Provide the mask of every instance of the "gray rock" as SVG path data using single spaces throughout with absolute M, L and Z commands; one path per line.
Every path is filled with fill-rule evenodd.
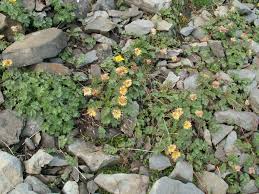
M 44 132 L 42 132 L 41 135 L 41 148 L 47 148 L 52 149 L 56 148 L 56 142 L 55 137 L 48 134 Z
M 74 181 L 67 181 L 64 186 L 62 190 L 64 194 L 79 194 L 79 188 L 78 184 Z
M 255 88 L 251 90 L 249 98 L 249 101 L 254 112 L 258 114 L 259 116 L 259 89 L 257 88 Z
M 122 193 L 125 194 L 146 194 L 148 188 L 149 178 L 149 177 L 141 175 L 135 174 L 126 174 L 121 173 L 117 174 L 99 174 L 94 180 L 95 183 L 105 190 L 111 193 L 116 194 Z
M 51 1 L 49 0 L 45 0 L 44 2 L 37 0 L 36 0 L 35 9 L 37 11 L 44 11 L 42 10 L 51 5 Z
M 97 184 L 92 180 L 88 182 L 87 183 L 87 189 L 89 193 L 90 194 L 95 194 L 95 193 L 99 188 Z
M 194 74 L 190 76 L 184 80 L 184 89 L 189 90 L 194 90 L 198 88 L 198 79 L 199 75 L 198 74 Z
M 11 145 L 15 144 L 19 142 L 19 137 L 21 133 L 21 131 L 23 127 L 23 122 L 21 118 L 17 116 L 17 113 L 13 111 L 9 110 L 5 110 L 1 112 L 0 113 L 0 145 Z
M 194 184 L 190 183 L 185 184 L 177 180 L 174 180 L 167 177 L 162 177 L 154 183 L 149 194 L 204 194 L 201 190 L 197 188 Z
M 160 11 L 161 9 L 165 9 L 169 8 L 172 2 L 171 0 L 125 0 L 125 2 L 129 5 L 134 5 L 145 11 L 152 13 L 156 13 Z
M 71 74 L 71 70 L 67 67 L 62 64 L 56 63 L 38 63 L 40 64 L 36 64 L 33 68 L 34 71 L 39 72 L 46 72 L 59 75 L 69 75 Z
M 160 31 L 169 31 L 173 24 L 170 23 L 166 21 L 161 19 L 158 15 L 154 15 L 151 19 L 151 20 L 155 25 L 157 30 Z
M 144 35 L 150 33 L 151 29 L 154 28 L 154 23 L 149 20 L 140 19 L 136 20 L 125 26 L 125 29 L 126 33 L 130 34 L 134 34 L 139 36 Z
M 36 4 L 35 0 L 22 0 L 22 5 L 25 9 L 29 11 L 33 11 L 35 8 Z
M 192 182 L 193 180 L 193 169 L 192 165 L 185 161 L 178 161 L 176 164 L 175 168 L 174 169 L 170 175 L 169 177 L 173 179 L 175 179 L 179 180 L 183 182 Z
M 225 54 L 224 49 L 222 45 L 222 42 L 218 40 L 209 40 L 208 43 L 212 51 L 212 52 L 214 55 L 215 56 L 219 58 L 221 58 L 225 57 Z
M 49 154 L 44 151 L 45 150 L 40 149 L 28 160 L 24 162 L 26 172 L 29 174 L 40 174 L 41 170 L 41 168 L 50 163 L 50 161 L 54 158 Z
M 21 183 L 19 184 L 14 188 L 16 189 L 14 189 L 10 192 L 7 194 L 38 194 L 36 193 L 33 191 L 32 192 L 32 188 L 29 184 L 25 183 Z
M 229 125 L 236 125 L 248 131 L 256 130 L 258 126 L 258 120 L 257 115 L 251 112 L 240 112 L 232 110 L 228 110 L 226 111 L 221 111 L 217 112 L 214 114 L 215 118 L 218 123 L 225 123 Z
M 25 127 L 22 132 L 22 137 L 30 137 L 36 134 L 37 132 L 38 134 L 41 130 L 42 119 L 38 118 L 39 119 L 28 119 L 26 123 Z
M 216 72 L 216 76 L 217 80 L 221 81 L 221 80 L 228 83 L 232 82 L 233 80 L 229 75 L 222 71 L 221 71 L 217 73 Z
M 248 14 L 252 13 L 252 10 L 246 5 L 237 0 L 234 0 L 232 4 L 237 10 L 240 14 L 248 15 Z
M 62 30 L 55 28 L 49 28 L 26 35 L 23 40 L 15 42 L 5 49 L 2 54 L 3 59 L 11 59 L 13 62 L 13 66 L 18 67 L 22 66 L 26 66 L 42 62 L 45 59 L 54 57 L 58 55 L 62 49 L 67 46 L 67 38 L 65 34 Z
M 258 17 L 258 15 L 253 12 L 252 13 L 246 16 L 245 15 L 245 20 L 248 24 L 252 24 Z
M 95 19 L 88 22 L 87 23 L 84 27 L 84 29 L 88 32 L 89 32 L 106 33 L 110 31 L 116 27 L 116 24 L 112 22 L 112 21 L 105 17 L 99 16 L 98 15 Z
M 200 27 L 196 28 L 192 33 L 192 36 L 196 39 L 200 41 L 205 41 L 207 39 L 207 35 L 205 31 Z
M 256 42 L 252 40 L 249 47 L 250 47 L 251 50 L 255 53 L 259 53 L 259 43 Z
M 227 193 L 228 185 L 224 180 L 217 175 L 213 173 L 205 171 L 203 173 L 199 173 L 198 176 L 198 181 L 199 187 L 211 194 L 225 194 Z
M 124 19 L 122 20 L 127 20 L 129 18 L 138 16 L 144 14 L 142 13 L 144 12 L 140 11 L 139 10 L 136 6 L 132 6 L 132 7 L 124 11 L 114 10 L 109 10 L 108 13 L 110 17 L 114 17 Z
M 6 152 L 4 152 L 0 150 L 0 192 L 1 194 L 5 194 L 14 189 L 16 185 L 17 185 L 23 181 L 23 172 L 21 163 L 19 159 L 13 156 Z
M 91 10 L 91 6 L 93 2 L 93 0 L 76 0 L 78 1 L 72 0 L 64 0 L 62 1 L 66 4 L 71 3 L 75 4 L 77 9 L 76 8 L 75 13 L 78 19 L 79 18 L 84 18 L 86 17 L 88 12 Z
M 87 81 L 88 80 L 88 76 L 83 72 L 73 72 L 73 79 L 76 80 L 80 82 Z
M 235 76 L 236 76 L 241 79 L 248 79 L 246 80 L 251 81 L 255 80 L 256 76 L 256 74 L 252 71 L 248 69 L 243 69 L 239 70 L 228 70 L 228 74 Z
M 171 88 L 175 88 L 174 87 L 178 81 L 179 81 L 180 77 L 175 75 L 172 71 L 170 71 L 166 79 L 163 83 L 163 84 L 170 85 Z
M 48 166 L 55 167 L 60 167 L 67 166 L 69 165 L 66 159 L 61 156 L 57 155 L 54 155 L 53 158 L 48 165 Z
M 115 4 L 114 0 L 97 0 L 97 2 L 93 5 L 93 9 L 94 11 L 99 10 L 108 10 L 115 9 Z
M 36 148 L 31 138 L 26 138 L 24 142 L 26 146 L 29 150 L 35 150 Z
M 48 187 L 47 185 L 46 185 L 37 178 L 32 176 L 27 176 L 25 180 L 23 181 L 26 183 L 30 185 L 33 191 L 39 194 L 42 194 L 51 193 L 51 191 Z
M 259 18 L 257 19 L 255 19 L 254 22 L 255 27 L 258 27 L 259 25 Z
M 234 131 L 233 131 L 227 136 L 225 146 L 224 144 L 224 149 L 225 153 L 227 156 L 234 155 L 240 155 L 240 152 L 236 146 L 235 143 L 237 139 L 237 133 Z
M 242 188 L 242 193 L 247 194 L 258 193 L 259 191 L 259 189 L 256 187 L 255 180 L 250 180 L 249 182 L 245 184 Z
M 7 20 L 6 22 L 6 16 L 4 14 L 0 13 L 0 30 L 4 29 L 6 27 L 7 23 L 6 24 Z
M 105 166 L 114 164 L 118 162 L 119 158 L 118 156 L 114 156 L 105 154 L 101 149 L 89 143 L 85 142 L 81 140 L 76 140 L 72 145 L 71 143 L 68 147 L 68 150 L 74 154 L 76 156 L 82 159 L 87 165 L 90 169 L 92 171 L 96 171 L 101 168 Z
M 221 161 L 224 162 L 226 161 L 227 157 L 225 153 L 224 148 L 226 140 L 221 141 L 218 145 L 217 144 L 215 155 L 214 153 L 215 157 L 216 158 Z
M 149 168 L 153 170 L 156 170 L 160 171 L 165 169 L 171 166 L 171 162 L 170 162 L 169 158 L 161 154 L 153 154 L 149 159 Z
M 211 134 L 212 138 L 212 142 L 215 146 L 225 138 L 234 128 L 233 126 L 230 126 L 222 124 L 218 126 L 220 127 L 219 128 L 216 132 L 212 133 Z
M 211 135 L 210 131 L 208 129 L 204 129 L 203 133 L 203 137 L 206 143 L 210 146 L 212 146 Z
M 112 57 L 113 53 L 113 51 L 111 45 L 107 44 L 98 44 L 95 48 L 97 51 L 97 56 L 99 60 L 99 64 L 100 63 L 105 60 L 109 57 Z
M 192 26 L 188 26 L 183 28 L 180 30 L 180 32 L 183 36 L 187 36 L 191 35 L 191 34 L 195 29 L 196 28 Z
M 116 42 L 112 39 L 100 34 L 93 33 L 91 36 L 97 41 L 97 42 L 106 44 L 111 45 L 116 45 Z
M 223 17 L 227 15 L 228 13 L 228 6 L 221 6 L 217 7 L 218 8 L 214 11 L 214 15 L 217 17 Z
M 96 50 L 91 50 L 93 51 L 89 51 L 89 52 L 85 54 L 85 58 L 84 65 L 87 65 L 92 63 L 98 60 L 97 54 Z M 80 67 L 82 67 L 81 65 Z
M 3 104 L 4 102 L 4 97 L 2 93 L 2 91 L 0 91 L 0 104 Z

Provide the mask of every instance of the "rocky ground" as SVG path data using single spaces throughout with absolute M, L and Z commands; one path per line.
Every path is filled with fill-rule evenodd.
M 49 193 L 82 194 L 112 193 L 117 194 L 216 194 L 237 193 L 252 194 L 259 193 L 259 135 L 258 131 L 259 115 L 259 3 L 255 0 L 241 2 L 237 0 L 212 2 L 207 1 L 147 0 L 126 0 L 122 1 L 106 0 L 63 0 L 1 0 L 0 5 L 0 14 L 1 86 L 0 101 L 1 105 L 0 120 L 0 194 L 45 194 Z

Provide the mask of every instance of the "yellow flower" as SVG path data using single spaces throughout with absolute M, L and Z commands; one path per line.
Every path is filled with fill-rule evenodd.
M 135 48 L 134 51 L 136 56 L 138 56 L 142 54 L 142 50 L 138 48 Z
M 174 57 L 171 57 L 172 62 L 177 62 L 178 58 L 177 56 L 172 56 Z
M 2 66 L 4 67 L 8 67 L 12 66 L 13 62 L 11 59 L 6 59 L 2 61 Z
M 117 62 L 121 62 L 125 60 L 122 55 L 118 55 L 114 57 L 114 61 Z
M 197 100 L 197 94 L 192 93 L 192 95 L 191 93 L 189 97 L 191 101 L 193 101 Z
M 183 108 L 176 108 L 178 109 L 174 109 L 176 110 L 172 112 L 172 116 L 175 120 L 179 120 L 179 119 L 183 114 L 184 113 L 182 109 Z
M 128 90 L 126 86 L 121 86 L 119 90 L 119 93 L 122 95 L 126 95 Z
M 16 0 L 9 0 L 10 3 L 16 3 Z
M 92 88 L 88 87 L 85 87 L 82 89 L 84 96 L 88 96 L 92 95 Z
M 125 87 L 129 88 L 132 84 L 132 80 L 130 79 L 128 79 L 124 81 L 123 84 Z
M 127 104 L 127 97 L 125 96 L 122 96 L 118 97 L 118 104 L 121 106 L 126 106 Z
M 248 100 L 249 99 L 245 100 L 245 105 L 248 106 L 250 105 L 250 101 Z
M 88 108 L 87 113 L 88 115 L 92 117 L 96 117 L 97 114 L 96 109 L 92 108 Z
M 119 109 L 113 109 L 112 114 L 115 119 L 120 119 L 122 114 L 121 110 Z
M 185 130 L 186 129 L 190 129 L 192 126 L 191 122 L 189 121 L 185 121 L 183 126 Z
M 181 155 L 180 151 L 176 151 L 172 153 L 171 156 L 174 161 L 176 161 Z
M 104 81 L 105 81 L 109 80 L 109 74 L 107 73 L 101 75 L 101 80 Z
M 126 67 L 121 66 L 121 67 L 116 68 L 116 70 L 115 70 L 118 75 L 122 76 L 128 73 L 128 68 Z
M 199 117 L 203 117 L 203 113 L 204 114 L 202 110 L 196 110 L 195 113 L 196 116 Z
M 175 144 L 172 144 L 168 146 L 167 149 L 167 153 L 170 154 L 174 152 L 177 148 Z
M 213 81 L 212 83 L 212 87 L 215 89 L 219 88 L 220 86 L 220 82 L 218 81 Z

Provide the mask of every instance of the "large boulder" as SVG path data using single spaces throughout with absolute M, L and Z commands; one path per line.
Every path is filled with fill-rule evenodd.
M 255 113 L 249 112 L 240 112 L 233 110 L 229 110 L 225 111 L 220 111 L 215 113 L 215 118 L 218 123 L 223 123 L 231 125 L 236 125 L 248 131 L 256 130 L 258 126 L 258 118 Z
M 190 183 L 185 184 L 180 181 L 168 178 L 169 177 L 162 177 L 154 183 L 149 194 L 204 194 L 201 190 L 197 188 L 194 184 Z
M 154 13 L 158 12 L 162 9 L 164 9 L 169 8 L 172 2 L 171 0 L 125 0 L 125 2 L 129 5 L 134 5 L 140 8 L 145 11 L 152 13 Z
M 102 151 L 100 147 L 97 147 L 89 143 L 87 143 L 82 140 L 76 140 L 72 145 L 71 143 L 68 147 L 68 150 L 76 156 L 82 159 L 87 165 L 90 169 L 92 171 L 96 171 L 101 168 L 105 166 L 110 165 L 117 163 L 118 163 L 119 159 L 119 157 L 106 154 Z
M 22 66 L 26 66 L 42 62 L 45 59 L 54 57 L 58 55 L 62 49 L 66 47 L 68 39 L 64 32 L 60 29 L 54 28 L 49 28 L 26 35 L 24 39 L 20 41 L 16 41 L 4 50 L 2 54 L 3 59 L 11 59 L 13 62 L 13 66 L 19 67 Z
M 7 146 L 15 144 L 19 142 L 19 137 L 21 133 L 21 131 L 23 127 L 23 123 L 22 119 L 18 117 L 16 112 L 9 110 L 5 110 L 1 112 L 0 113 L 0 145 L 6 144 Z
M 149 177 L 141 175 L 135 174 L 125 174 L 119 173 L 121 174 L 99 174 L 94 180 L 94 182 L 107 191 L 114 194 L 134 194 L 146 194 L 148 188 L 149 178 Z
M 21 183 L 22 183 L 23 179 L 22 167 L 21 163 L 19 159 L 13 156 L 6 152 L 0 151 L 0 192 L 1 194 L 5 194 L 15 188 L 15 186 Z

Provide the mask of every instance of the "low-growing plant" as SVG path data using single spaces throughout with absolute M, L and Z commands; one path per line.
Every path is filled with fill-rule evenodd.
M 48 133 L 55 136 L 66 135 L 73 129 L 74 123 L 73 119 L 79 116 L 79 111 L 84 103 L 84 99 L 80 87 L 68 76 L 57 76 L 46 73 L 26 72 L 14 71 L 5 71 L 3 75 L 3 92 L 6 98 L 5 105 L 8 108 L 14 109 L 25 116 L 34 118 L 37 117 L 42 117 L 43 119 L 42 129 Z

